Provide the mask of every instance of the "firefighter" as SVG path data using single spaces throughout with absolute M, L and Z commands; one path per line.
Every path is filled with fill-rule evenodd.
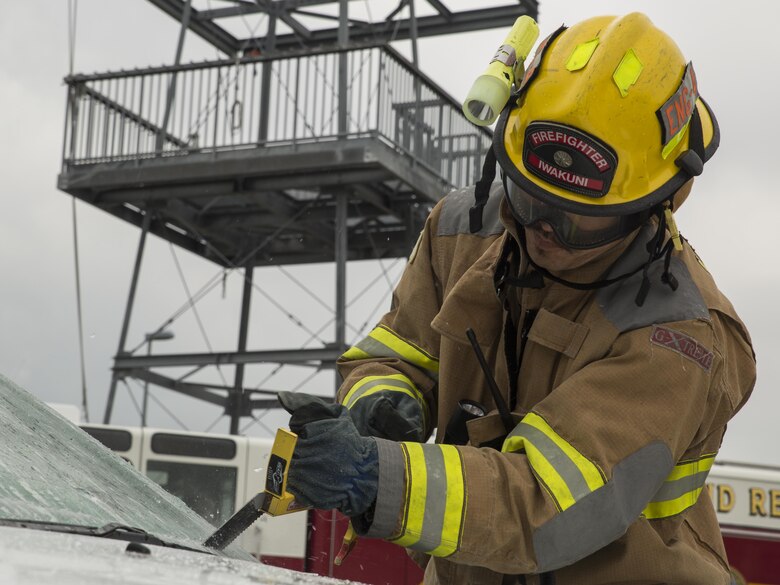
M 730 579 L 723 543 L 705 483 L 729 420 L 747 400 L 755 381 L 755 358 L 746 328 L 689 243 L 678 232 L 673 215 L 719 144 L 719 130 L 711 109 L 699 95 L 696 74 L 673 41 L 642 14 L 597 18 L 558 30 L 542 42 L 520 86 L 501 114 L 481 181 L 474 187 L 451 192 L 433 209 L 394 294 L 391 310 L 368 336 L 344 353 L 338 364 L 344 379 L 335 405 L 293 393 L 280 396 L 300 437 L 289 475 L 289 488 L 304 503 L 349 514 L 358 533 L 404 545 L 425 569 L 425 584 L 553 583 L 557 585 L 617 583 L 728 584 Z M 490 175 L 498 160 L 498 181 Z

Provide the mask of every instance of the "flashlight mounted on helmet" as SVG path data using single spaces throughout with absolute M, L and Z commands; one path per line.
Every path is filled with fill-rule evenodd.
M 530 16 L 521 16 L 516 21 L 484 73 L 475 80 L 463 104 L 463 111 L 468 120 L 479 126 L 489 126 L 495 121 L 509 99 L 512 85 L 521 80 L 524 70 L 524 62 L 538 38 L 539 32 L 537 23 Z

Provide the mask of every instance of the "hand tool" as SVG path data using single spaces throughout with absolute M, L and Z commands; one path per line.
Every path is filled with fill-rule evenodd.
M 294 496 L 287 491 L 287 478 L 290 464 L 297 440 L 297 435 L 285 429 L 278 429 L 274 441 L 267 465 L 265 490 L 254 497 L 231 517 L 206 540 L 204 545 L 221 551 L 264 514 L 276 516 L 302 511 L 310 509 L 296 502 Z

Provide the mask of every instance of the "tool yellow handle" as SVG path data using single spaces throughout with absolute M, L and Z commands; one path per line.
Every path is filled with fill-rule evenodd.
M 344 535 L 341 548 L 334 559 L 334 564 L 339 567 L 352 550 L 357 542 L 358 536 L 354 529 L 351 520 Z
M 267 466 L 265 491 L 256 495 L 232 516 L 204 542 L 205 546 L 221 551 L 265 513 L 276 516 L 309 509 L 296 502 L 294 496 L 287 491 L 287 480 L 290 464 L 298 438 L 296 434 L 284 429 L 278 429 L 275 438 Z
M 266 472 L 265 502 L 263 508 L 270 516 L 276 516 L 304 510 L 308 508 L 297 503 L 293 495 L 287 491 L 287 480 L 290 464 L 298 438 L 296 434 L 290 431 L 281 428 L 277 431 L 270 455 Z

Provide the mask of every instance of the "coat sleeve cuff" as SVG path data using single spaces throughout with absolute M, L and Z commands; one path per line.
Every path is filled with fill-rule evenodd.
M 379 460 L 379 477 L 377 498 L 372 521 L 353 522 L 356 531 L 362 536 L 387 539 L 396 536 L 398 531 L 399 518 L 404 507 L 405 487 L 406 483 L 404 458 L 401 443 L 380 439 L 375 439 L 377 444 Z

